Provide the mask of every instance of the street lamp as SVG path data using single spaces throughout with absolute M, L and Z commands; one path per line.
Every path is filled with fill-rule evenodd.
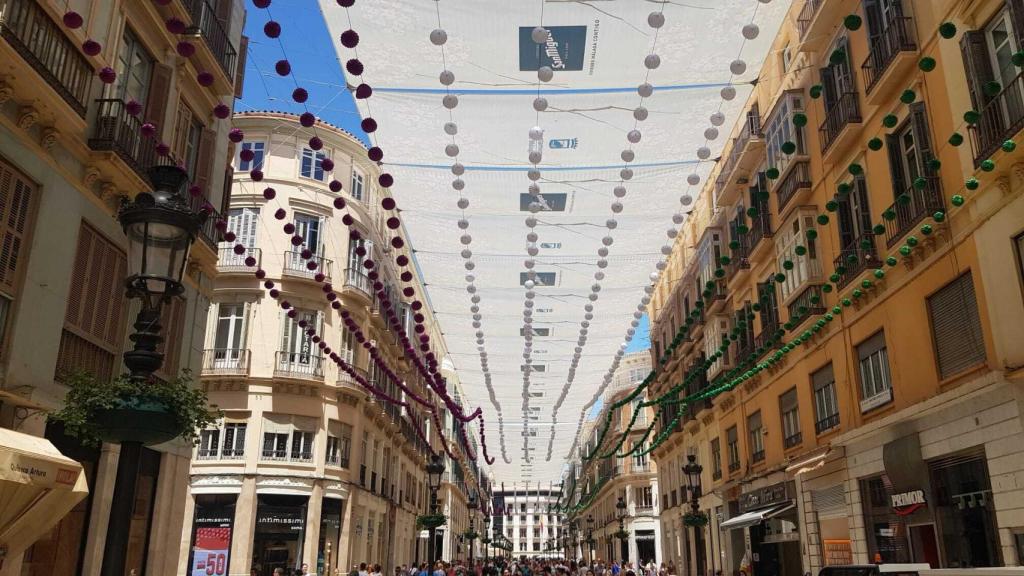
M 437 493 L 440 487 L 442 476 L 445 470 L 444 460 L 437 454 L 433 454 L 430 462 L 426 465 L 426 469 L 428 477 L 428 483 L 430 491 L 430 514 L 436 516 L 438 512 L 438 508 Z M 428 556 L 432 570 L 437 560 L 435 553 L 436 543 L 435 544 L 436 526 L 435 522 L 429 525 Z
M 704 562 L 703 550 L 701 536 L 700 508 L 699 499 L 702 494 L 701 483 L 701 474 L 703 470 L 702 466 L 696 462 L 696 456 L 690 453 L 687 457 L 687 463 L 682 468 L 683 473 L 685 474 L 690 495 L 691 519 L 690 523 L 693 527 L 694 531 L 694 540 L 698 545 L 695 556 L 695 569 L 699 572 L 703 572 Z
M 627 515 L 627 506 L 623 497 L 619 496 L 617 500 L 616 507 L 616 515 L 619 522 L 619 535 L 620 539 L 624 539 L 625 530 L 624 527 L 624 521 Z
M 485 560 L 484 564 L 486 565 L 489 561 L 489 547 L 492 540 L 490 533 L 490 526 L 491 520 L 489 511 L 485 509 L 483 518 L 484 526 L 484 538 L 481 540 L 484 545 Z
M 470 565 L 473 566 L 475 531 L 475 520 L 476 512 L 479 507 L 477 496 L 475 493 L 470 495 L 469 502 L 466 504 L 469 511 L 469 532 L 467 535 L 469 550 L 469 557 Z
M 586 521 L 587 523 L 586 542 L 588 546 L 586 560 L 589 565 L 593 560 L 594 545 L 595 543 L 593 536 L 593 524 L 594 520 L 592 514 L 588 514 Z
M 154 192 L 139 192 L 133 201 L 123 203 L 118 212 L 118 218 L 129 241 L 128 252 L 129 275 L 125 281 L 127 297 L 141 300 L 141 308 L 133 325 L 135 331 L 130 337 L 134 347 L 122 355 L 133 380 L 146 381 L 162 366 L 164 357 L 158 348 L 163 339 L 159 322 L 163 306 L 184 292 L 182 280 L 190 248 L 208 214 L 193 212 L 181 191 L 189 179 L 187 172 L 176 166 L 161 165 L 149 168 L 148 173 Z M 133 507 L 135 503 L 136 481 L 143 441 L 121 440 L 115 488 L 112 501 L 101 572 L 102 576 L 120 576 L 124 574 Z

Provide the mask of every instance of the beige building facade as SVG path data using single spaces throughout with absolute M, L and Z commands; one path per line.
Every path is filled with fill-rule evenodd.
M 217 426 L 203 432 L 190 469 L 190 517 L 194 518 L 193 543 L 212 530 L 227 528 L 230 534 L 229 575 L 270 574 L 276 568 L 292 569 L 304 566 L 317 574 L 335 574 L 361 562 L 381 564 L 386 570 L 426 558 L 426 542 L 416 524 L 416 516 L 426 513 L 430 497 L 424 468 L 433 449 L 442 453 L 442 438 L 458 456 L 466 451 L 449 412 L 439 404 L 437 426 L 412 395 L 440 404 L 409 360 L 387 316 L 390 307 L 407 335 L 421 321 L 438 357 L 446 355 L 440 331 L 428 307 L 418 311 L 412 300 L 423 296 L 422 286 L 395 263 L 397 254 L 381 203 L 387 192 L 377 187 L 378 166 L 366 159 L 366 148 L 354 136 L 319 121 L 313 129 L 300 128 L 296 115 L 250 111 L 234 116 L 234 126 L 245 134 L 237 149 L 228 223 L 237 240 L 219 248 L 218 276 L 208 322 L 201 383 L 224 416 Z M 449 522 L 442 530 L 445 554 L 455 555 L 457 540 L 468 527 L 467 496 L 479 486 L 480 471 L 461 455 L 457 462 L 446 458 L 446 480 L 438 496 Z M 451 394 L 461 396 L 458 379 L 441 364 Z M 369 391 L 364 383 L 409 406 L 404 409 Z M 310 150 L 308 141 L 315 132 L 324 142 L 322 150 Z M 401 287 L 414 286 L 415 297 L 403 296 Z M 352 368 L 354 375 L 341 369 L 334 356 Z M 302 235 L 301 246 L 288 241 L 293 234 Z M 409 393 L 385 371 L 392 369 Z M 262 171 L 262 181 L 252 181 L 253 170 Z
M 67 390 L 62 381 L 70 371 L 87 371 L 102 379 L 123 373 L 121 353 L 131 345 L 127 338 L 138 307 L 123 297 L 128 243 L 115 217 L 121 201 L 151 189 L 146 170 L 152 165 L 175 162 L 189 172 L 193 209 L 204 209 L 211 215 L 193 246 L 186 275 L 184 297 L 166 307 L 162 321 L 168 341 L 160 377 L 170 377 L 186 369 L 200 373 L 206 317 L 216 275 L 217 221 L 226 204 L 225 181 L 229 163 L 229 122 L 214 114 L 215 107 L 230 111 L 245 67 L 240 64 L 245 7 L 242 0 L 177 0 L 164 4 L 119 0 L 7 0 L 0 3 L 0 205 L 4 224 L 0 290 L 0 426 L 48 438 L 66 455 L 83 463 L 91 494 L 21 557 L 6 557 L 1 574 L 95 575 L 100 572 L 118 462 L 118 445 L 84 446 L 45 415 L 60 407 Z M 187 531 L 186 502 L 190 447 L 177 442 L 144 449 L 137 475 L 136 501 L 125 565 L 139 574 L 173 574 L 178 570 L 182 530 Z M 75 29 L 62 22 L 66 11 L 78 12 L 83 24 Z M 169 18 L 184 23 L 183 35 L 167 31 Z M 114 71 L 113 83 L 104 83 L 97 73 L 105 67 Z M 187 59 L 176 51 L 183 40 L 195 50 Z M 207 72 L 212 82 L 204 87 L 196 77 Z M 145 123 L 153 124 L 153 136 L 143 135 Z

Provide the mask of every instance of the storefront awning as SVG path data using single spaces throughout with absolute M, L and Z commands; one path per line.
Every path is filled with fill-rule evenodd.
M 16 557 L 55 525 L 88 494 L 87 480 L 79 463 L 62 455 L 47 439 L 0 428 L 0 566 L 4 557 Z
M 754 525 L 792 509 L 796 505 L 790 502 L 785 504 L 781 505 L 748 512 L 727 520 L 721 523 L 720 528 L 727 529 L 739 529 Z

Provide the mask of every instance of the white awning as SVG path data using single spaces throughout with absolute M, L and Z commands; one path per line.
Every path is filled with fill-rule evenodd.
M 754 525 L 759 523 L 766 519 L 771 518 L 792 509 L 795 505 L 791 502 L 783 505 L 747 512 L 738 516 L 729 519 L 721 523 L 720 528 L 727 529 L 739 529 Z
M 16 557 L 55 525 L 88 494 L 87 480 L 79 463 L 62 455 L 47 439 L 0 428 L 0 549 L 9 557 Z

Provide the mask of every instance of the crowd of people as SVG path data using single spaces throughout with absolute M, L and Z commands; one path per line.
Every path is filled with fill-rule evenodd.
M 529 558 L 524 556 L 517 559 L 500 557 L 485 560 L 463 561 L 438 561 L 432 566 L 425 562 L 414 564 L 397 566 L 394 571 L 394 576 L 678 576 L 674 563 L 662 563 L 658 565 L 652 560 L 636 563 L 628 561 L 621 562 L 615 561 L 607 562 L 597 559 L 589 563 L 583 560 Z M 380 564 L 362 564 L 353 567 L 347 576 L 382 576 Z

